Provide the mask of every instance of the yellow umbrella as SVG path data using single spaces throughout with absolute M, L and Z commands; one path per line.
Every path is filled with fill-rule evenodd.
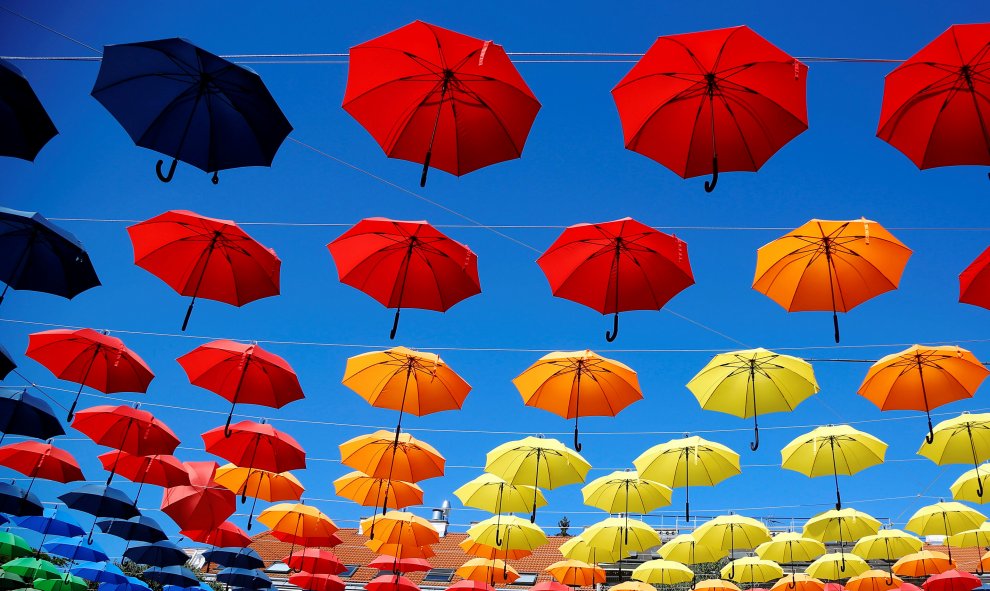
M 719 579 L 709 579 L 697 582 L 696 582 L 693 588 L 696 591 L 741 591 L 739 587 L 732 582 Z
M 694 535 L 700 544 L 716 547 L 728 550 L 730 555 L 737 549 L 752 549 L 761 544 L 770 540 L 769 531 L 764 524 L 752 518 L 734 514 L 718 516 L 704 523 L 695 530 Z
M 805 571 L 810 576 L 823 580 L 833 581 L 848 578 L 868 571 L 870 567 L 863 559 L 853 554 L 837 553 L 829 553 L 818 558 L 807 567 Z
M 865 536 L 876 534 L 881 526 L 880 522 L 868 514 L 849 508 L 838 510 L 829 510 L 814 516 L 807 520 L 803 528 L 803 535 L 824 542 L 851 542 Z
M 959 416 L 940 422 L 934 429 L 930 441 L 926 438 L 917 453 L 930 459 L 938 465 L 961 464 L 973 464 L 977 474 L 976 483 L 978 498 L 983 496 L 983 480 L 980 476 L 980 463 L 990 459 L 990 413 L 978 413 L 972 414 L 965 412 Z
M 361 506 L 372 507 L 377 507 L 383 503 L 386 484 L 390 488 L 391 494 L 387 501 L 388 508 L 400 509 L 413 505 L 419 505 L 423 503 L 423 490 L 418 485 L 398 480 L 387 481 L 386 479 L 372 477 L 359 471 L 352 471 L 334 480 L 335 493 L 340 496 L 356 502 Z
M 920 551 L 923 545 L 920 539 L 899 529 L 882 529 L 875 534 L 861 537 L 851 552 L 867 560 L 883 560 L 891 562 L 909 554 Z
M 990 502 L 990 495 L 984 497 L 982 493 L 990 480 L 990 463 L 984 463 L 977 467 L 969 470 L 958 477 L 950 487 L 953 499 L 961 501 L 967 501 L 982 504 Z
M 491 517 L 475 524 L 468 529 L 467 533 L 469 538 L 481 544 L 501 549 L 521 549 L 531 551 L 547 543 L 547 538 L 542 529 L 527 520 L 510 515 L 503 515 L 498 517 Z
M 711 545 L 699 544 L 693 534 L 680 534 L 665 543 L 659 548 L 658 553 L 662 558 L 690 565 L 696 564 L 717 562 L 728 555 L 728 551 L 720 545 Z
M 559 549 L 564 558 L 576 560 L 592 564 L 603 563 L 609 563 L 617 561 L 619 558 L 618 552 L 613 552 L 608 549 L 602 548 L 598 548 L 590 546 L 583 534 L 570 538 L 561 545 Z
M 642 563 L 633 570 L 631 578 L 654 585 L 672 585 L 691 581 L 694 577 L 694 572 L 681 563 L 662 559 L 654 559 Z
M 644 478 L 658 482 L 670 487 L 685 487 L 685 520 L 690 520 L 690 486 L 713 486 L 726 479 L 740 473 L 739 455 L 726 446 L 695 436 L 672 440 L 652 447 L 638 457 L 633 462 L 640 475 Z
M 542 492 L 530 486 L 520 484 L 516 485 L 510 484 L 503 479 L 492 474 L 484 473 L 455 490 L 454 495 L 467 507 L 472 507 L 496 514 L 501 513 L 531 513 L 535 507 L 533 501 L 535 497 L 537 507 L 545 506 L 547 502 Z
M 584 458 L 555 439 L 535 437 L 527 437 L 521 440 L 507 442 L 489 451 L 486 457 L 485 472 L 493 474 L 512 484 L 523 484 L 550 489 L 563 485 L 583 482 L 591 466 Z M 530 521 L 535 523 L 536 509 L 535 501 Z
M 687 387 L 697 399 L 702 409 L 721 412 L 744 418 L 753 417 L 755 441 L 749 446 L 755 451 L 759 445 L 758 415 L 779 412 L 789 412 L 808 397 L 818 392 L 819 388 L 811 365 L 802 359 L 759 348 L 732 352 L 717 355 L 693 378 L 688 382 Z
M 656 587 L 652 585 L 642 582 L 643 581 L 630 580 L 615 585 L 609 588 L 609 591 L 656 591 Z
M 381 516 L 376 515 L 361 521 L 362 532 L 366 532 L 370 539 L 386 544 L 392 544 L 414 546 L 428 546 L 439 542 L 439 534 L 430 522 L 409 512 L 395 511 L 390 511 Z
M 762 583 L 777 579 L 783 576 L 783 571 L 778 563 L 752 556 L 748 556 L 732 561 L 721 568 L 720 573 L 721 578 L 730 579 L 739 583 Z
M 825 545 L 820 541 L 795 532 L 782 532 L 773 536 L 771 540 L 763 543 L 755 548 L 755 552 L 760 558 L 773 561 L 782 564 L 788 564 L 798 562 L 810 562 L 826 553 Z
M 269 502 L 299 500 L 304 491 L 304 487 L 295 476 L 288 472 L 278 473 L 252 468 L 239 467 L 231 463 L 217 468 L 214 478 L 215 482 L 241 496 L 242 505 L 246 500 L 246 496 L 250 496 L 254 498 L 246 527 L 250 528 L 257 501 L 261 499 Z
M 822 476 L 833 475 L 835 480 L 836 498 L 836 510 L 841 509 L 841 501 L 838 482 L 838 475 L 853 475 L 864 469 L 882 463 L 888 445 L 870 434 L 855 429 L 848 425 L 829 425 L 817 428 L 806 434 L 797 437 L 781 450 L 783 468 L 796 471 L 812 478 Z
M 770 591 L 823 591 L 826 585 L 821 581 L 804 573 L 792 573 L 781 578 L 772 586 Z
M 976 546 L 983 547 L 990 546 L 990 522 L 985 521 L 977 528 L 961 532 L 950 536 L 948 541 L 957 547 L 972 547 Z
M 518 571 L 501 560 L 495 559 L 473 558 L 464 563 L 461 567 L 457 568 L 454 574 L 464 579 L 486 583 L 491 585 L 500 584 L 511 584 L 520 577 Z
M 949 560 L 952 558 L 950 538 L 954 534 L 980 527 L 986 519 L 984 515 L 973 509 L 957 502 L 939 502 L 921 508 L 913 514 L 906 525 L 906 529 L 921 535 L 943 535 L 947 537 L 946 541 Z
M 544 356 L 513 380 L 526 405 L 547 410 L 566 419 L 575 419 L 574 446 L 577 451 L 581 451 L 582 447 L 578 440 L 578 419 L 582 416 L 614 416 L 627 406 L 643 398 L 636 372 L 624 364 L 601 356 L 593 352 L 592 351 L 554 352 Z
M 890 591 L 898 588 L 902 585 L 903 581 L 897 577 L 880 570 L 871 569 L 859 575 L 852 577 L 846 582 L 845 587 L 850 591 Z
M 612 513 L 627 513 L 631 512 L 641 514 L 648 513 L 657 508 L 670 504 L 672 491 L 668 486 L 646 479 L 641 478 L 637 471 L 616 471 L 595 479 L 581 488 L 584 504 Z
M 620 580 L 622 573 L 622 560 L 632 552 L 641 552 L 661 544 L 660 536 L 652 527 L 641 521 L 625 518 L 608 518 L 598 522 L 587 528 L 582 534 L 590 547 L 604 550 L 618 555 Z
M 553 563 L 544 569 L 559 582 L 565 585 L 578 587 L 593 586 L 599 583 L 604 583 L 606 579 L 605 571 L 601 568 L 581 561 L 573 560 L 569 559 Z
M 919 578 L 941 573 L 956 568 L 955 563 L 945 553 L 933 551 L 922 551 L 907 555 L 898 560 L 892 567 L 893 573 L 902 577 L 912 577 Z

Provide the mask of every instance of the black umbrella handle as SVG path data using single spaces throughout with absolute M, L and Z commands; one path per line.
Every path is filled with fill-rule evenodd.
M 613 319 L 613 327 L 611 332 L 607 331 L 605 335 L 607 342 L 612 342 L 616 339 L 618 334 L 619 316 L 618 312 L 615 312 Z
M 425 187 L 432 153 L 432 151 L 428 151 L 425 157 L 420 182 L 420 187 Z
M 840 334 L 839 325 L 836 312 L 833 312 L 834 339 L 835 342 L 838 343 L 840 342 Z
M 176 169 L 177 163 L 177 159 L 173 159 L 169 167 L 167 174 L 163 174 L 162 169 L 164 162 L 163 160 L 158 160 L 156 166 L 156 173 L 160 181 L 167 183 L 171 181 L 174 175 Z
M 714 155 L 712 161 L 712 169 L 713 167 L 712 177 L 711 181 L 705 181 L 704 188 L 707 193 L 711 193 L 715 188 L 718 181 L 719 176 L 718 159 L 717 155 Z
M 394 340 L 396 334 L 400 316 L 401 308 L 397 308 L 394 316 L 393 325 L 390 332 L 390 340 Z

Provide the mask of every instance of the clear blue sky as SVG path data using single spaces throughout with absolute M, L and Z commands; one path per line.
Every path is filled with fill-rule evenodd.
M 811 218 L 844 219 L 867 216 L 891 228 L 988 226 L 987 171 L 972 166 L 919 172 L 909 160 L 875 136 L 886 64 L 811 64 L 808 92 L 810 129 L 778 153 L 759 173 L 724 174 L 714 195 L 704 194 L 701 179 L 684 181 L 658 164 L 625 149 L 610 90 L 632 64 L 610 64 L 521 64 L 517 66 L 543 105 L 521 159 L 457 178 L 433 171 L 426 191 L 418 190 L 419 166 L 386 158 L 371 137 L 340 108 L 347 65 L 254 64 L 294 127 L 293 137 L 486 224 L 563 226 L 630 216 L 657 227 L 794 228 Z M 339 52 L 417 18 L 499 43 L 511 51 L 645 51 L 658 35 L 746 24 L 794 56 L 905 58 L 954 23 L 989 21 L 990 11 L 973 1 L 781 3 L 777 2 L 639 3 L 360 3 L 65 3 L 14 1 L 4 5 L 92 46 L 182 36 L 217 54 Z M 534 259 L 561 231 L 553 228 L 505 230 L 532 250 L 480 228 L 452 228 L 446 231 L 478 253 L 483 293 L 444 313 L 406 311 L 396 343 L 416 348 L 594 349 L 637 369 L 646 398 L 612 419 L 583 419 L 585 457 L 599 470 L 624 468 L 645 448 L 689 431 L 727 444 L 742 453 L 743 473 L 714 489 L 692 492 L 693 509 L 702 515 L 734 508 L 752 516 L 806 517 L 832 506 L 831 479 L 811 479 L 779 468 L 781 446 L 817 424 L 902 418 L 906 413 L 882 413 L 854 393 L 867 369 L 863 364 L 815 363 L 822 392 L 792 413 L 766 416 L 760 451 L 748 451 L 751 421 L 701 410 L 684 385 L 713 353 L 636 353 L 616 349 L 733 349 L 738 344 L 665 311 L 624 314 L 620 338 L 609 346 L 602 336 L 611 321 L 575 303 L 554 299 Z M 145 219 L 169 209 L 190 209 L 205 215 L 242 221 L 353 223 L 369 215 L 463 225 L 464 220 L 289 141 L 282 146 L 272 167 L 226 171 L 217 187 L 201 172 L 181 163 L 172 184 L 158 183 L 152 170 L 158 155 L 136 146 L 90 93 L 98 63 L 19 62 L 61 132 L 32 163 L 0 160 L 4 205 L 57 218 Z M 898 291 L 878 297 L 841 318 L 844 349 L 833 350 L 831 322 L 826 313 L 788 314 L 751 287 L 756 248 L 782 234 L 780 230 L 684 230 L 697 283 L 672 301 L 669 309 L 751 346 L 808 348 L 793 353 L 811 358 L 877 358 L 912 343 L 958 342 L 990 360 L 990 311 L 957 303 L 957 274 L 990 243 L 990 231 L 894 231 L 914 252 Z M 392 312 L 340 282 L 325 246 L 345 228 L 250 226 L 248 230 L 282 258 L 282 295 L 238 308 L 206 301 L 197 305 L 187 336 L 387 346 Z M 446 477 L 424 482 L 429 507 L 451 500 L 454 524 L 466 524 L 485 515 L 461 508 L 451 491 L 480 472 L 488 448 L 525 434 L 556 433 L 568 445 L 571 422 L 523 405 L 510 380 L 542 354 L 538 352 L 440 350 L 442 357 L 474 386 L 462 410 L 406 420 L 409 430 L 437 447 L 449 460 Z M 124 223 L 63 222 L 88 247 L 104 285 L 70 301 L 26 291 L 9 294 L 0 311 L 2 319 L 177 334 L 187 301 L 133 263 Z M 266 418 L 297 437 L 310 455 L 310 467 L 299 475 L 309 499 L 333 499 L 332 480 L 349 470 L 339 464 L 338 443 L 379 426 L 393 426 L 397 413 L 373 408 L 340 384 L 345 359 L 365 348 L 266 345 L 298 370 L 307 398 L 277 411 L 246 406 L 241 411 Z M 908 420 L 860 423 L 859 427 L 889 442 L 888 463 L 842 481 L 845 504 L 900 523 L 930 499 L 911 496 L 948 496 L 948 485 L 966 466 L 939 468 L 915 454 L 925 432 L 921 415 Z M 198 434 L 221 423 L 224 416 L 157 406 L 170 405 L 226 413 L 227 402 L 190 384 L 174 359 L 199 344 L 201 339 L 119 334 L 157 372 L 147 396 L 125 394 L 167 422 L 183 440 L 182 459 L 207 460 Z M 0 11 L 0 55 L 94 55 L 82 46 Z M 579 486 L 548 491 L 551 503 L 537 521 L 549 529 L 565 513 L 577 527 L 605 516 L 581 505 Z M 44 327 L 0 322 L 0 341 L 15 354 L 22 371 L 41 384 L 70 388 L 23 355 L 29 333 Z M 89 479 L 101 479 L 97 447 L 72 431 L 63 445 L 78 457 Z M 350 503 L 311 500 L 344 527 L 369 512 Z M 946 406 L 941 412 L 990 409 L 982 390 L 975 399 Z M 651 524 L 671 526 L 684 505 L 680 490 L 666 517 L 649 517 Z M 161 490 L 145 490 L 141 507 L 157 506 Z M 49 501 L 68 487 L 38 485 Z M 83 398 L 82 406 L 104 402 L 96 396 Z M 333 422 L 333 427 L 290 420 Z

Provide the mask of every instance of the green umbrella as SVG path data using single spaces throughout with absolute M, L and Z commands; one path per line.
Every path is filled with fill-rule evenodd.
M 28 556 L 35 552 L 23 538 L 15 534 L 4 531 L 0 533 L 0 559 L 6 562 L 13 559 Z
M 0 570 L 0 591 L 9 591 L 11 590 L 25 587 L 28 583 L 23 580 L 25 579 L 14 573 Z
M 27 579 L 53 579 L 60 578 L 64 575 L 60 569 L 49 561 L 33 558 L 23 557 L 9 561 L 1 566 L 6 571 L 15 573 Z
M 37 580 L 33 585 L 40 591 L 85 591 L 88 586 L 87 581 L 75 575 L 67 574 L 62 577 L 57 579 Z

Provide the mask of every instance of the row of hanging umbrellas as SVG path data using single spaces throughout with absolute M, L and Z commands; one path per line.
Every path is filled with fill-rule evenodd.
M 745 26 L 660 37 L 612 91 L 620 118 L 626 147 L 655 160 L 683 178 L 712 174 L 705 191 L 713 191 L 721 171 L 757 171 L 772 155 L 808 127 L 806 92 L 808 67 Z M 519 156 L 541 105 L 500 45 L 418 21 L 351 48 L 343 107 L 375 139 L 387 156 L 422 164 L 421 187 L 431 166 L 459 176 Z M 92 93 L 138 145 L 174 158 L 166 173 L 159 159 L 156 171 L 162 182 L 171 180 L 179 159 L 218 177 L 216 171 L 245 166 L 269 166 L 292 127 L 257 73 L 176 38 L 106 46 Z M 988 79 L 990 24 L 954 25 L 886 76 L 878 134 L 922 169 L 941 166 L 990 163 L 990 146 L 985 122 Z M 7 61 L 0 66 L 5 137 L 0 154 L 31 160 L 57 131 L 23 74 Z

